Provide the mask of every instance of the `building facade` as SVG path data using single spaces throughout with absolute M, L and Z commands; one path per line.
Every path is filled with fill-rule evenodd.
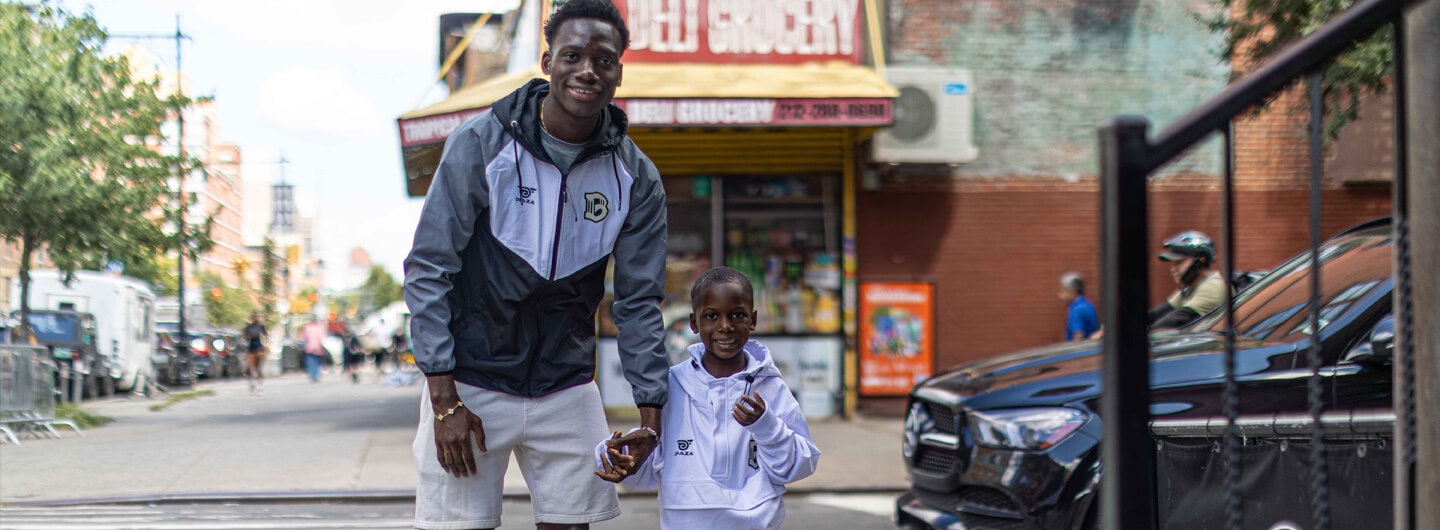
M 1216 56 L 1223 38 L 1197 21 L 1215 14 L 1216 4 L 1207 0 L 1099 2 L 953 0 L 893 0 L 887 3 L 889 64 L 965 68 L 974 72 L 975 140 L 979 155 L 973 162 L 954 166 L 871 164 L 867 169 L 874 175 L 857 196 L 859 279 L 917 278 L 936 285 L 935 371 L 993 355 L 1062 340 L 1065 307 L 1057 298 L 1058 278 L 1069 270 L 1083 273 L 1090 300 L 1100 305 L 1098 125 L 1118 115 L 1140 115 L 1151 121 L 1151 135 L 1223 90 L 1233 70 Z M 1265 271 L 1309 246 L 1307 122 L 1295 94 L 1288 94 L 1265 111 L 1236 123 L 1236 268 Z M 1214 140 L 1166 167 L 1151 183 L 1151 235 L 1157 253 L 1162 239 L 1191 228 L 1218 236 L 1220 225 L 1220 145 Z M 1350 138 L 1328 148 L 1323 220 L 1325 236 L 1390 212 L 1390 191 L 1384 176 L 1365 176 L 1341 166 L 1389 169 L 1391 162 L 1357 156 Z M 1151 269 L 1151 299 L 1157 305 L 1176 286 L 1158 260 Z M 1388 120 L 1379 101 L 1354 126 L 1381 127 Z M 895 411 L 899 398 L 864 400 L 861 408 Z

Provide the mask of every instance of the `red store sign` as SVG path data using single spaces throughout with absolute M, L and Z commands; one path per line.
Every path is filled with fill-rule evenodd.
M 797 64 L 811 62 L 843 61 L 852 64 L 860 64 L 863 32 L 860 0 L 615 0 L 615 4 L 625 16 L 631 35 L 631 44 L 624 57 L 627 62 L 677 62 L 745 64 Z
M 887 99 L 840 98 L 832 99 L 737 99 L 697 98 L 693 99 L 629 99 L 616 101 L 626 112 L 630 125 L 635 126 L 740 126 L 807 125 L 883 126 L 891 123 L 891 102 Z

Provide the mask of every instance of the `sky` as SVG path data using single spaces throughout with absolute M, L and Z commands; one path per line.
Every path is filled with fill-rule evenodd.
M 342 278 L 350 250 L 358 246 L 368 250 L 373 260 L 399 278 L 423 200 L 406 196 L 396 120 L 403 112 L 444 98 L 445 86 L 433 82 L 438 72 L 438 24 L 441 13 L 503 11 L 515 8 L 517 0 L 434 0 L 428 1 L 328 0 L 64 0 L 56 2 L 72 12 L 92 11 L 99 23 L 112 34 L 174 34 L 177 14 L 183 31 L 192 37 L 183 48 L 183 69 L 193 92 L 215 96 L 221 139 L 242 146 L 242 177 L 249 183 L 279 179 L 279 156 L 286 158 L 285 179 L 296 185 L 301 215 L 316 218 L 316 242 L 330 278 Z M 174 41 L 113 39 L 110 46 L 115 53 L 132 44 L 151 50 L 165 71 L 174 70 Z

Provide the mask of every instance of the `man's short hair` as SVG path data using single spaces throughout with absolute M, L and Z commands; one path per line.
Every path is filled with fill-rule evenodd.
M 1071 272 L 1061 275 L 1060 282 L 1063 287 L 1072 291 L 1079 295 L 1084 295 L 1084 282 L 1082 276 L 1077 272 Z
M 596 19 L 614 26 L 620 37 L 620 50 L 621 54 L 629 48 L 630 34 L 623 17 L 619 11 L 610 0 L 566 0 L 549 19 L 544 26 L 543 31 L 547 46 L 553 47 L 553 40 L 564 23 L 572 19 L 583 18 Z
M 701 297 L 711 286 L 726 283 L 732 283 L 740 286 L 753 307 L 753 286 L 749 279 L 742 273 L 735 269 L 727 267 L 715 267 L 704 272 L 695 281 L 690 292 L 692 308 L 698 307 Z

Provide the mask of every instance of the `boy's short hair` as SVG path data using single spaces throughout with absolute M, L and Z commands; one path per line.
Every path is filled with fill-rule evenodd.
M 542 29 L 547 46 L 553 47 L 553 40 L 562 25 L 571 19 L 584 18 L 596 19 L 609 24 L 615 28 L 620 38 L 619 52 L 623 54 L 628 48 L 630 41 L 630 35 L 623 16 L 610 0 L 566 0 L 547 21 Z
M 752 284 L 748 278 L 738 270 L 727 267 L 714 267 L 702 273 L 696 280 L 692 287 L 690 295 L 692 309 L 696 307 L 700 300 L 702 294 L 713 285 L 728 283 L 733 283 L 742 287 L 752 306 L 754 297 Z

